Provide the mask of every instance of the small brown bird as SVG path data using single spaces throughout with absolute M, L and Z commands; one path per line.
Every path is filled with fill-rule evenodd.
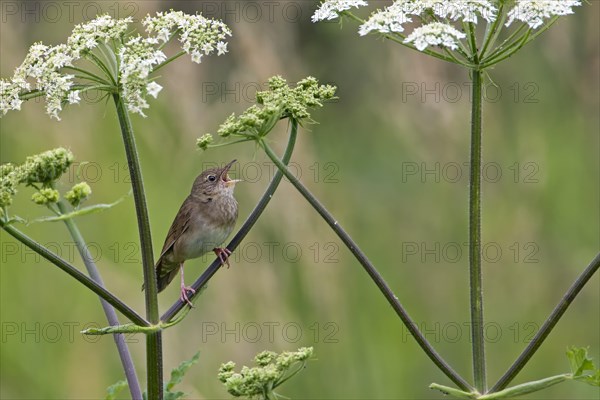
M 187 295 L 187 291 L 195 292 L 193 288 L 184 286 L 184 262 L 201 256 L 212 250 L 220 258 L 222 265 L 229 264 L 228 257 L 231 253 L 228 249 L 219 247 L 223 243 L 233 230 L 238 214 L 238 205 L 233 195 L 235 184 L 241 180 L 231 180 L 227 174 L 235 159 L 224 167 L 205 170 L 195 179 L 190 195 L 186 198 L 179 210 L 169 230 L 159 258 L 155 266 L 159 293 L 164 290 L 181 269 L 181 294 L 180 299 L 193 306 Z

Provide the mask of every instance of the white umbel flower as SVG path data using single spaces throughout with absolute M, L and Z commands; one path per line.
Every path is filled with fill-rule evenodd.
M 311 18 L 312 22 L 316 22 L 326 20 L 333 20 L 338 18 L 340 12 L 347 10 L 351 8 L 356 8 L 367 5 L 366 1 L 358 0 L 328 0 L 323 2 L 322 2 Z
M 165 54 L 154 47 L 156 41 L 153 37 L 144 39 L 140 35 L 130 39 L 120 50 L 119 55 L 121 62 L 119 66 L 120 70 L 120 83 L 122 87 L 123 96 L 127 104 L 129 111 L 145 116 L 142 110 L 149 107 L 145 97 L 147 93 L 154 96 L 161 90 L 157 88 L 158 84 L 153 84 L 148 82 L 148 78 L 154 66 L 166 60 Z
M 225 40 L 232 35 L 231 31 L 227 25 L 221 21 L 206 18 L 201 15 L 189 15 L 179 11 L 171 11 L 165 13 L 159 12 L 154 17 L 148 16 L 142 21 L 149 35 L 153 35 L 158 40 L 164 42 L 168 41 L 171 36 L 179 31 L 179 40 L 182 44 L 182 48 L 186 53 L 190 54 L 193 62 L 200 63 L 201 59 L 203 55 L 210 55 L 216 48 L 218 56 L 227 53 L 227 44 Z
M 162 86 L 155 82 L 151 82 L 147 84 L 146 89 L 147 93 L 153 97 L 156 98 L 161 90 L 162 90 Z
M 404 30 L 402 24 L 413 21 L 405 13 L 402 6 L 403 1 L 398 1 L 383 10 L 378 10 L 372 14 L 368 20 L 360 26 L 359 33 L 362 37 L 372 31 L 376 31 L 381 33 L 400 32 Z
M 495 20 L 497 16 L 497 8 L 490 1 L 484 0 L 456 0 L 445 2 L 443 12 L 446 14 L 441 17 L 447 17 L 455 21 L 461 19 L 465 22 L 471 22 L 476 24 L 478 21 L 477 15 L 479 15 L 488 22 L 491 22 Z
M 546 19 L 556 16 L 568 15 L 573 13 L 572 7 L 581 5 L 581 1 L 565 0 L 517 0 L 515 7 L 509 11 L 506 26 L 511 25 L 514 20 L 519 20 L 528 24 L 530 28 L 534 29 L 542 25 Z
M 75 56 L 79 57 L 80 53 L 93 49 L 100 43 L 121 38 L 127 31 L 128 25 L 134 20 L 130 17 L 119 19 L 115 19 L 108 15 L 103 15 L 85 23 L 76 25 L 67 41 L 67 44 Z
M 76 25 L 66 43 L 55 46 L 48 46 L 38 42 L 32 45 L 22 64 L 18 67 L 11 80 L 0 80 L 0 117 L 10 110 L 19 110 L 23 101 L 19 98 L 34 88 L 45 94 L 47 114 L 59 120 L 58 114 L 64 104 L 74 104 L 80 101 L 80 92 L 73 87 L 75 76 L 64 73 L 65 67 L 72 67 L 77 60 L 94 57 L 93 52 L 100 44 L 106 44 L 109 51 L 115 50 L 119 71 L 118 82 L 129 111 L 144 115 L 142 110 L 148 107 L 146 99 L 147 95 L 156 97 L 162 88 L 158 83 L 150 81 L 149 76 L 155 67 L 166 60 L 166 56 L 157 46 L 162 42 L 166 42 L 174 35 L 179 35 L 182 49 L 191 55 L 194 62 L 200 62 L 203 55 L 208 55 L 216 51 L 218 56 L 227 53 L 226 38 L 232 34 L 229 28 L 221 21 L 206 18 L 200 15 L 188 15 L 181 12 L 170 11 L 166 13 L 158 13 L 153 17 L 148 15 L 143 22 L 149 37 L 143 38 L 138 35 L 130 39 L 128 28 L 133 18 L 115 19 L 108 15 L 102 15 L 88 22 Z
M 477 23 L 479 15 L 489 22 L 495 20 L 497 13 L 497 9 L 491 1 L 487 0 L 453 0 L 449 1 L 433 0 L 397 0 L 393 6 L 399 8 L 405 15 L 422 15 L 425 11 L 429 11 L 438 17 L 446 19 L 447 18 L 455 21 L 460 19 L 465 22 L 470 22 Z
M 14 81 L 7 81 L 3 79 L 0 79 L 0 112 L 4 115 L 11 110 L 20 110 L 21 104 L 24 102 L 20 99 L 19 95 L 22 90 L 24 91 L 28 90 L 29 86 L 26 82 L 23 83 L 27 86 L 24 88 L 13 80 Z
M 13 84 L 23 89 L 28 90 L 27 78 L 35 78 L 36 84 L 35 88 L 45 93 L 46 101 L 46 111 L 52 117 L 59 121 L 58 112 L 62 110 L 62 102 L 66 100 L 69 92 L 73 83 L 74 75 L 63 75 L 58 71 L 65 66 L 71 66 L 76 59 L 68 45 L 62 44 L 55 46 L 47 46 L 40 43 L 35 43 L 30 49 L 23 62 L 15 71 L 13 78 Z M 12 100 L 15 106 L 21 104 L 13 98 Z
M 68 95 L 67 100 L 69 104 L 76 104 L 80 102 L 80 91 L 78 90 L 73 90 L 75 91 L 71 91 Z
M 448 24 L 438 22 L 434 22 L 415 29 L 404 41 L 404 43 L 413 43 L 418 50 L 423 51 L 428 45 L 446 47 L 452 49 L 458 48 L 458 41 L 466 37 L 466 35 Z

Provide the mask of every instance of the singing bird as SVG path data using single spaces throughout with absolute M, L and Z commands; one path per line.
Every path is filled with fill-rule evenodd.
M 233 230 L 238 214 L 238 204 L 233 195 L 235 184 L 241 180 L 229 178 L 228 172 L 235 160 L 233 160 L 224 167 L 205 170 L 195 179 L 190 194 L 185 200 L 179 210 L 169 230 L 160 255 L 155 266 L 159 293 L 164 290 L 177 274 L 181 270 L 181 294 L 180 299 L 192 306 L 187 294 L 188 291 L 195 292 L 193 288 L 185 286 L 184 277 L 184 262 L 201 256 L 212 250 L 219 257 L 222 265 L 229 265 L 228 256 L 232 253 L 228 249 L 220 247 Z

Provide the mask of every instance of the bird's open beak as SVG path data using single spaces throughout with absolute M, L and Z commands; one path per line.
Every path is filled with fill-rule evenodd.
M 241 179 L 230 179 L 228 175 L 228 172 L 231 167 L 237 160 L 234 159 L 224 167 L 222 172 L 221 174 L 221 178 L 225 183 L 228 186 L 232 186 L 241 181 Z

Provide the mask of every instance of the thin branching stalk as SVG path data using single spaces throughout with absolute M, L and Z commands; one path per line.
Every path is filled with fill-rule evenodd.
M 486 392 L 486 370 L 484 330 L 482 272 L 481 265 L 481 170 L 482 126 L 482 70 L 472 70 L 472 97 L 471 130 L 470 173 L 469 196 L 469 260 L 470 294 L 471 333 L 472 347 L 472 358 L 475 387 L 481 394 Z
M 417 50 L 423 53 L 448 62 L 453 62 L 452 58 L 445 56 L 445 55 L 429 49 L 426 49 L 422 51 L 418 50 L 413 44 L 403 42 L 406 36 L 400 33 L 395 32 L 392 34 L 383 34 L 383 38 L 384 37 L 393 41 L 401 45 L 409 48 L 415 50 Z M 349 18 L 357 22 L 362 24 L 366 22 L 365 20 L 355 15 L 351 12 L 347 11 L 343 11 L 339 14 Z
M 139 231 L 145 292 L 146 317 L 150 323 L 155 324 L 159 323 L 158 293 L 154 262 L 150 226 L 143 182 L 138 153 L 137 152 L 133 130 L 125 102 L 117 93 L 113 97 L 117 111 L 129 168 Z M 162 340 L 160 331 L 146 334 L 147 376 L 147 391 L 149 399 L 162 400 L 163 396 Z
M 525 349 L 516 360 L 491 389 L 490 393 L 499 391 L 507 387 L 507 386 L 528 362 L 542 344 L 579 293 L 600 267 L 600 252 L 592 261 L 570 287 L 549 316 L 535 336 Z
M 124 303 L 117 297 L 92 279 L 80 271 L 74 266 L 51 251 L 39 243 L 29 237 L 12 225 L 7 225 L 0 221 L 0 225 L 6 232 L 25 245 L 49 261 L 74 278 L 95 293 L 114 307 L 132 322 L 141 326 L 150 326 L 149 322 Z
M 437 353 L 433 347 L 421 332 L 380 274 L 353 240 L 344 229 L 342 229 L 338 222 L 299 180 L 293 175 L 282 161 L 277 156 L 265 141 L 261 140 L 259 143 L 269 157 L 277 167 L 305 198 L 326 222 L 348 248 L 360 263 L 371 278 L 378 287 L 419 345 L 440 370 L 459 387 L 464 390 L 469 391 L 473 390 L 472 386 L 465 380 Z
M 124 371 L 130 393 L 133 400 L 142 400 L 142 394 L 133 361 L 123 334 L 115 334 L 113 336 Z M 101 286 L 104 287 L 104 283 L 96 265 L 89 251 L 85 241 L 73 218 L 65 219 L 65 224 L 76 245 L 90 277 L 92 279 Z M 100 301 L 108 322 L 112 326 L 116 326 L 121 325 L 113 307 L 105 300 L 100 297 Z M 65 214 L 67 211 L 62 199 L 57 205 L 61 213 Z
M 282 172 L 278 170 L 256 206 L 240 229 L 227 246 L 227 248 L 233 252 L 249 232 L 256 222 L 268 204 L 276 190 L 283 176 Z M 198 294 L 200 294 L 200 289 L 204 287 L 220 267 L 221 263 L 218 257 L 194 283 L 192 286 L 197 292 L 192 295 L 191 299 Z M 286 165 L 288 164 L 294 149 L 298 127 L 297 121 L 292 120 L 290 128 L 290 132 L 287 144 L 282 161 Z M 178 299 L 161 318 L 161 321 L 170 322 L 173 318 L 187 304 Z

